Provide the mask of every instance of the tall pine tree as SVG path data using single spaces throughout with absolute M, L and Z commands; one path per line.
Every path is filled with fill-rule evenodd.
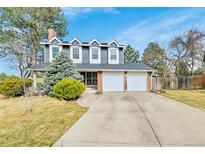
M 47 70 L 44 76 L 44 83 L 43 85 L 45 93 L 49 95 L 53 95 L 52 90 L 53 87 L 57 82 L 66 77 L 74 79 L 81 81 L 83 80 L 83 76 L 76 70 L 75 66 L 72 61 L 69 57 L 65 52 L 61 52 L 50 65 Z
M 140 55 L 139 52 L 132 47 L 130 46 L 132 45 L 128 45 L 125 49 L 124 55 L 125 63 L 137 63 L 139 59 Z
M 143 62 L 148 65 L 155 69 L 160 76 L 164 76 L 166 73 L 166 56 L 165 49 L 160 47 L 160 45 L 156 42 L 150 42 L 146 48 L 145 49 L 143 55 Z

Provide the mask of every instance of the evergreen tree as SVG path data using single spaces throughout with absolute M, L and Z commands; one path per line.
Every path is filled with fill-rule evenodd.
M 18 68 L 21 74 L 21 78 L 26 76 L 24 75 L 29 72 L 27 71 L 30 66 L 37 63 L 41 59 L 38 59 L 39 52 L 41 52 L 40 47 L 41 49 L 40 40 L 47 39 L 48 35 L 47 32 L 50 27 L 56 31 L 59 38 L 63 38 L 67 33 L 66 25 L 67 27 L 67 21 L 64 17 L 63 9 L 54 7 L 50 8 L 34 8 L 30 7 L 22 8 L 17 7 L 15 8 L 6 8 L 0 8 L 0 45 L 1 43 L 0 50 L 0 57 L 6 57 L 11 63 L 12 68 Z
M 165 75 L 166 67 L 166 58 L 165 49 L 161 48 L 157 42 L 150 42 L 146 48 L 145 49 L 143 55 L 143 62 L 148 65 L 155 69 L 159 75 L 163 76 Z
M 65 52 L 61 52 L 50 65 L 47 70 L 44 76 L 44 83 L 43 85 L 45 93 L 49 95 L 53 95 L 52 90 L 53 87 L 57 82 L 66 77 L 74 79 L 81 81 L 83 80 L 83 76 L 76 70 L 75 66 L 72 61 L 69 57 Z
M 132 45 L 128 45 L 125 49 L 124 55 L 125 63 L 137 63 L 139 59 L 140 54 L 139 53 L 139 52 L 132 47 L 130 46 Z

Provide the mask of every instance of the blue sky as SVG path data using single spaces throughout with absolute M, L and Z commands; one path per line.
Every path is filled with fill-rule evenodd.
M 176 35 L 180 33 L 184 32 L 193 27 L 197 27 L 201 30 L 205 30 L 205 8 L 153 8 L 148 8 L 63 8 L 65 16 L 68 21 L 67 27 L 70 33 L 65 37 L 65 40 L 70 40 L 74 37 L 78 37 L 81 41 L 89 41 L 96 37 L 100 42 L 107 42 L 113 39 L 115 39 L 120 43 L 125 45 L 130 44 L 136 48 L 142 54 L 144 49 L 150 41 L 156 41 L 160 43 L 160 45 L 166 48 L 169 41 Z M 0 72 L 4 72 L 10 74 L 17 74 L 17 71 L 10 68 L 9 63 L 4 60 L 6 59 L 0 59 Z

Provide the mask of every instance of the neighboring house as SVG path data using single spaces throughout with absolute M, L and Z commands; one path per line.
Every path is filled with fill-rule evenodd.
M 99 92 L 108 91 L 150 91 L 152 88 L 152 75 L 153 69 L 146 65 L 141 63 L 137 64 L 124 64 L 124 46 L 113 40 L 107 43 L 102 43 L 95 39 L 89 42 L 83 42 L 76 38 L 75 38 L 68 42 L 59 40 L 56 36 L 56 33 L 50 29 L 48 36 L 48 41 L 41 42 L 42 45 L 44 45 L 44 63 L 33 65 L 31 69 L 34 75 L 34 85 L 36 85 L 36 72 L 41 71 L 45 71 L 48 66 L 59 52 L 64 52 L 68 53 L 73 61 L 76 65 L 76 69 L 84 76 L 84 82 L 86 86 L 95 87 L 97 88 Z

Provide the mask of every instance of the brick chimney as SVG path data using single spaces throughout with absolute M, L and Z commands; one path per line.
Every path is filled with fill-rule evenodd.
M 54 30 L 55 29 L 48 29 L 48 40 L 50 40 L 58 35 L 57 34 Z

